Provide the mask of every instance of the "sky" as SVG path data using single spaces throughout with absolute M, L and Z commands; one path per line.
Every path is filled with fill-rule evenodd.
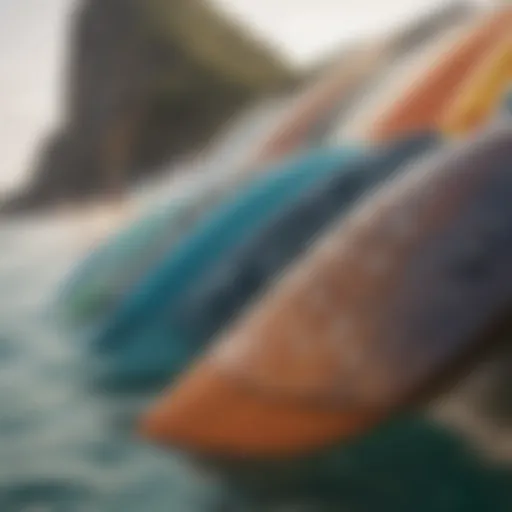
M 0 162 L 0 190 L 11 187 L 21 182 L 25 177 L 43 136 L 47 133 L 55 123 L 58 116 L 62 64 L 65 45 L 66 24 L 72 4 L 69 0 L 0 0 L 0 147 L 2 158 Z
M 308 65 L 324 52 L 332 50 L 341 43 L 361 36 L 374 34 L 401 24 L 423 12 L 427 12 L 442 4 L 447 4 L 446 0 L 214 0 L 222 9 L 249 25 L 254 32 L 270 42 L 296 66 Z
M 76 4 L 76 0 L 0 0 L 0 148 L 2 156 L 0 167 L 0 192 L 22 183 L 44 137 L 58 122 L 64 63 L 69 16 Z M 443 0 L 210 0 L 247 25 L 257 35 L 264 38 L 296 66 L 304 66 L 345 40 L 384 29 L 395 24 L 403 23 L 409 17 L 443 2 Z

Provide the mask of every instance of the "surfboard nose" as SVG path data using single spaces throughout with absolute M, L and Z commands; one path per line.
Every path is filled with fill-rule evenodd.
M 376 422 L 381 415 L 377 411 L 345 410 L 290 401 L 273 401 L 244 386 L 228 375 L 223 374 L 213 363 L 207 361 L 199 365 L 142 419 L 140 429 L 143 436 L 157 443 L 181 448 L 190 452 L 238 458 L 248 457 L 266 458 L 301 455 L 360 434 Z

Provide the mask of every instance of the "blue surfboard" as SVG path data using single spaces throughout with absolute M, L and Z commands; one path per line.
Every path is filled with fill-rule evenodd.
M 267 221 L 254 226 L 253 230 L 223 253 L 225 257 L 210 259 L 207 272 L 202 272 L 200 278 L 185 280 L 178 290 L 172 290 L 163 306 L 144 317 L 133 318 L 131 322 L 103 334 L 95 348 L 102 365 L 102 377 L 110 386 L 141 385 L 153 385 L 170 380 L 201 350 L 216 331 L 220 329 L 250 301 L 281 270 L 303 251 L 308 242 L 330 222 L 335 220 L 344 212 L 367 190 L 395 172 L 401 165 L 436 146 L 439 140 L 436 136 L 427 133 L 378 151 L 370 151 L 364 157 L 348 159 L 340 150 L 315 151 L 295 164 L 315 165 L 319 155 L 337 155 L 337 165 L 295 196 L 277 210 L 277 214 L 268 216 Z

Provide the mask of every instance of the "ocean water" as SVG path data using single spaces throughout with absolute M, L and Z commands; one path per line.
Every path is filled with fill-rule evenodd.
M 89 248 L 98 230 L 84 229 L 84 220 L 65 215 L 42 218 L 28 218 L 0 223 L 0 512 L 152 512 L 169 511 L 186 512 L 227 510 L 227 496 L 216 476 L 194 467 L 180 456 L 151 447 L 135 437 L 131 419 L 138 406 L 136 397 L 108 398 L 91 390 L 87 383 L 87 368 L 78 342 L 58 328 L 49 305 L 62 279 L 71 266 Z

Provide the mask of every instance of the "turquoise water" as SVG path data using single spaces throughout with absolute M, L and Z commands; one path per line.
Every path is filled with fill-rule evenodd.
M 112 399 L 89 392 L 86 383 L 87 377 L 78 346 L 57 330 L 45 307 L 69 266 L 82 254 L 87 244 L 80 236 L 79 225 L 68 219 L 47 218 L 36 220 L 27 219 L 0 225 L 0 426 L 0 512 L 149 512 L 225 510 L 225 497 L 219 484 L 213 475 L 193 468 L 180 457 L 157 450 L 137 440 L 131 432 L 130 414 L 137 408 L 136 398 Z

